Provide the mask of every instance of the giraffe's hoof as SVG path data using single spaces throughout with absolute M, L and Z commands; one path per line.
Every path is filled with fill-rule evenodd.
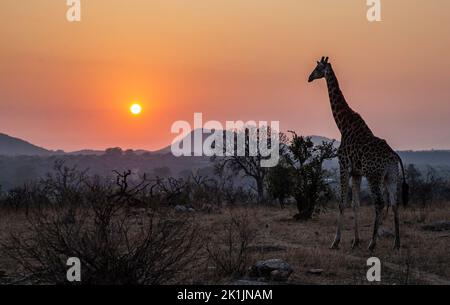
M 354 239 L 352 242 L 352 249 L 359 248 L 360 243 L 359 239 Z
M 393 249 L 396 250 L 400 250 L 400 242 L 396 240 L 394 243 Z
M 339 241 L 335 240 L 330 247 L 330 249 L 335 250 L 339 249 Z
M 373 252 L 376 246 L 376 243 L 372 241 L 369 245 L 368 248 L 368 250 L 372 252 L 372 250 Z

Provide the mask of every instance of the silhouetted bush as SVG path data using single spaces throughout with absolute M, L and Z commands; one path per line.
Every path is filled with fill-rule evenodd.
M 435 202 L 446 202 L 450 200 L 450 182 L 439 174 L 438 170 L 430 166 L 429 166 L 422 172 L 411 163 L 406 170 L 407 178 L 410 188 L 410 197 L 413 204 L 415 203 L 423 207 L 429 206 Z
M 16 235 L 13 231 L 8 239 L 2 243 L 2 251 L 17 264 L 17 276 L 29 283 L 67 284 L 66 273 L 68 268 L 66 262 L 69 257 L 78 257 L 81 262 L 82 284 L 152 284 L 175 283 L 179 280 L 178 275 L 185 270 L 192 267 L 197 261 L 197 254 L 200 249 L 199 236 L 197 227 L 191 218 L 179 215 L 171 219 L 170 214 L 149 210 L 145 214 L 135 215 L 130 212 L 129 204 L 137 199 L 139 194 L 145 187 L 130 187 L 127 181 L 128 173 L 119 174 L 115 185 L 97 180 L 84 180 L 83 191 L 75 197 L 82 201 L 84 205 L 51 205 L 30 210 L 26 234 Z M 52 198 L 57 198 L 58 203 L 72 201 L 73 192 L 65 190 L 61 192 L 60 183 L 54 184 L 48 183 L 46 189 Z M 30 194 L 25 194 L 28 199 Z
M 333 142 L 324 142 L 320 145 L 315 145 L 309 137 L 298 136 L 295 132 L 291 132 L 293 137 L 289 138 L 285 138 L 285 145 L 288 149 L 284 151 L 281 161 L 277 166 L 271 169 L 268 178 L 269 188 L 273 196 L 282 201 L 286 198 L 293 197 L 297 203 L 298 213 L 295 218 L 299 220 L 307 220 L 311 218 L 319 203 L 329 201 L 333 196 L 333 192 L 326 180 L 328 173 L 323 168 L 324 161 L 334 158 L 336 154 L 336 150 L 333 146 Z

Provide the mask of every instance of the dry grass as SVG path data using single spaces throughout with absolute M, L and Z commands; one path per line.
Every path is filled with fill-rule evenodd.
M 393 250 L 393 238 L 380 238 L 376 249 L 373 254 L 367 250 L 371 235 L 374 211 L 371 207 L 362 207 L 360 213 L 360 234 L 362 243 L 359 249 L 351 250 L 351 242 L 353 235 L 353 215 L 350 209 L 346 210 L 341 248 L 337 251 L 328 249 L 334 236 L 336 220 L 336 212 L 331 210 L 316 217 L 311 221 L 302 223 L 294 221 L 292 217 L 297 210 L 293 207 L 282 210 L 276 208 L 260 208 L 242 209 L 242 213 L 252 215 L 257 231 L 252 249 L 254 262 L 259 259 L 282 258 L 289 262 L 294 268 L 295 272 L 290 279 L 291 284 L 368 284 L 366 277 L 367 268 L 366 264 L 367 258 L 374 256 L 379 257 L 382 263 L 382 284 L 438 284 L 446 281 L 450 283 L 450 257 L 449 246 L 450 232 L 429 232 L 421 229 L 422 223 L 444 220 L 450 215 L 450 206 L 441 205 L 433 208 L 410 210 L 400 210 L 402 247 L 400 251 Z M 201 221 L 205 228 L 221 226 L 226 213 L 202 216 Z M 393 230 L 393 218 L 390 213 L 383 223 L 383 227 Z M 323 273 L 319 275 L 311 275 L 307 271 L 311 269 L 323 269 Z
M 372 256 L 378 256 L 382 262 L 382 284 L 437 284 L 450 281 L 450 232 L 429 232 L 421 229 L 421 224 L 443 220 L 449 220 L 450 204 L 431 207 L 433 208 L 400 210 L 402 247 L 400 251 L 392 250 L 393 238 L 380 239 L 375 252 L 371 253 L 366 249 L 371 235 L 374 210 L 369 207 L 361 207 L 360 220 L 362 245 L 359 249 L 351 250 L 351 243 L 353 232 L 353 219 L 351 209 L 346 210 L 341 247 L 338 251 L 328 249 L 334 235 L 336 219 L 336 213 L 333 209 L 316 217 L 311 221 L 302 223 L 294 221 L 292 217 L 297 211 L 293 206 L 283 210 L 268 207 L 234 208 L 232 214 L 246 214 L 254 231 L 255 237 L 248 250 L 251 262 L 261 259 L 278 258 L 284 259 L 292 265 L 295 271 L 289 280 L 289 284 L 369 284 L 366 280 L 366 259 Z M 196 213 L 196 218 L 203 232 L 215 232 L 223 228 L 230 215 L 229 211 L 223 210 L 212 214 Z M 0 215 L 0 239 L 4 238 L 12 231 L 26 235 L 24 231 L 26 219 L 21 213 L 9 212 Z M 199 254 L 205 256 L 206 263 L 190 273 L 197 275 L 186 283 L 229 283 L 232 278 L 218 278 L 213 265 L 206 260 L 208 254 L 206 250 Z M 0 283 L 1 281 L 1 271 L 8 273 L 16 267 L 0 253 Z M 382 226 L 392 230 L 393 215 L 388 215 Z M 324 269 L 321 275 L 311 275 L 307 271 L 311 269 Z

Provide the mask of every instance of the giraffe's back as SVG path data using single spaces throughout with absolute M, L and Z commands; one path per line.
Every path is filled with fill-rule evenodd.
M 339 148 L 338 155 L 342 165 L 348 167 L 348 169 L 356 174 L 362 175 L 368 177 L 374 175 L 381 175 L 386 172 L 386 169 L 398 163 L 398 157 L 394 150 L 390 147 L 384 139 L 381 139 L 371 134 L 367 134 L 358 137 L 344 138 L 342 140 L 341 147 Z

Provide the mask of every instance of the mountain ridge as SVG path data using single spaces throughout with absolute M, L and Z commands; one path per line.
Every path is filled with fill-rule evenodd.
M 0 155 L 8 156 L 31 155 L 43 156 L 48 155 L 52 153 L 51 151 L 39 146 L 33 144 L 25 140 L 19 138 L 13 137 L 3 133 L 0 133 Z
M 65 152 L 61 150 L 53 151 L 31 143 L 25 140 L 5 134 L 0 132 L 0 156 L 18 156 L 22 155 L 31 156 L 69 155 L 101 155 L 106 152 L 103 150 L 85 149 L 69 152 Z M 444 158 L 446 162 L 444 163 L 450 162 L 450 150 L 443 150 L 431 149 L 429 150 L 422 150 L 418 151 L 410 150 L 404 150 L 398 151 L 400 154 L 405 156 L 421 155 L 429 162 L 434 163 L 432 159 L 438 156 Z M 171 149 L 171 145 L 170 144 L 165 147 L 154 151 L 139 149 L 133 150 L 137 154 L 149 153 L 154 154 L 163 154 L 170 153 Z M 337 140 L 322 136 L 316 135 L 310 135 L 313 141 L 316 145 L 321 143 L 323 141 L 335 141 L 335 146 L 338 147 L 340 142 Z M 208 136 L 208 131 L 206 131 L 203 136 L 202 141 Z M 193 137 L 193 130 L 191 132 L 188 136 Z M 414 156 L 414 157 L 415 161 L 420 161 Z

